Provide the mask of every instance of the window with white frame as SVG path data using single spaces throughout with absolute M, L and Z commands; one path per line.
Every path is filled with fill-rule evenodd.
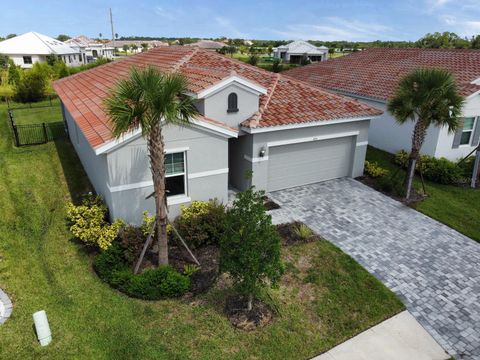
M 179 152 L 177 153 L 170 153 L 165 155 L 165 161 L 166 183 L 167 197 L 171 196 L 180 195 L 186 195 L 186 181 L 185 158 L 185 152 Z
M 475 117 L 467 117 L 463 119 L 463 128 L 460 141 L 460 145 L 466 145 L 470 144 L 474 128 L 475 122 Z
M 30 56 L 23 56 L 23 60 L 24 64 L 32 64 L 32 57 Z

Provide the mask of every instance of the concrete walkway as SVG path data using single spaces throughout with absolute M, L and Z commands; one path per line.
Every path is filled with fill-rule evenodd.
M 345 342 L 325 353 L 316 357 L 311 360 L 420 360 L 443 360 L 451 358 L 423 328 L 407 310 L 381 323 Z
M 352 179 L 345 178 L 274 192 L 269 196 L 283 207 L 271 212 L 274 222 L 279 223 L 295 220 L 303 221 L 317 233 L 338 246 L 356 260 L 399 296 L 410 312 L 447 352 L 456 357 L 464 359 L 480 359 L 480 244 L 442 224 Z

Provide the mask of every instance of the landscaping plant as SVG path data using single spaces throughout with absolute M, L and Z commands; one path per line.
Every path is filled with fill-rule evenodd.
M 280 257 L 281 240 L 276 228 L 272 223 L 271 216 L 267 214 L 263 202 L 264 191 L 257 191 L 252 187 L 242 192 L 238 193 L 232 207 L 227 213 L 225 232 L 220 241 L 220 270 L 229 273 L 233 280 L 236 287 L 241 294 L 247 296 L 248 300 L 247 309 L 251 311 L 253 299 L 260 289 L 270 285 L 275 287 L 283 273 L 283 267 Z
M 375 162 L 365 161 L 364 166 L 364 170 L 367 175 L 373 178 L 383 177 L 384 176 L 388 175 L 389 171 L 385 169 L 380 166 Z
M 112 132 L 117 138 L 135 129 L 140 129 L 147 142 L 154 189 L 157 227 L 156 235 L 159 250 L 158 255 L 158 265 L 164 265 L 168 263 L 167 212 L 165 167 L 164 160 L 165 146 L 162 131 L 164 125 L 173 124 L 185 126 L 196 116 L 197 112 L 192 99 L 184 94 L 188 93 L 187 82 L 184 76 L 178 73 L 163 73 L 152 67 L 142 69 L 132 68 L 128 77 L 120 81 L 105 101 L 106 112 L 112 124 Z
M 313 235 L 313 231 L 306 225 L 304 224 L 300 224 L 296 226 L 295 225 L 294 231 L 295 235 L 301 239 L 303 240 L 307 239 L 311 236 Z
M 453 75 L 447 70 L 431 68 L 420 68 L 413 71 L 402 79 L 394 95 L 389 101 L 387 107 L 389 112 L 393 114 L 399 124 L 403 124 L 409 121 L 415 122 L 412 138 L 412 147 L 409 157 L 407 173 L 404 181 L 405 191 L 405 198 L 408 202 L 410 197 L 415 168 L 423 144 L 427 134 L 427 130 L 430 125 L 441 127 L 446 126 L 449 132 L 453 132 L 457 129 L 464 98 L 460 95 Z
M 66 216 L 71 223 L 70 230 L 74 236 L 89 246 L 95 246 L 103 250 L 108 249 L 117 236 L 119 230 L 125 224 L 120 219 L 111 224 L 106 220 L 107 211 L 107 207 L 103 202 L 100 196 L 96 196 L 90 193 L 83 200 L 81 204 L 77 206 L 70 202 L 67 203 Z
M 203 201 L 193 201 L 190 206 L 182 206 L 180 215 L 175 221 L 175 227 L 190 248 L 196 248 L 207 245 L 218 245 L 221 237 L 224 231 L 226 214 L 224 206 L 216 200 L 212 200 L 207 202 Z

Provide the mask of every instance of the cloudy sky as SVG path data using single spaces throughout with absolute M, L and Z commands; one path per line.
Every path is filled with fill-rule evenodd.
M 217 37 L 222 36 L 261 39 L 301 39 L 367 41 L 372 40 L 416 40 L 428 32 L 451 31 L 463 36 L 480 35 L 480 0 L 304 0 L 300 1 L 272 0 L 170 0 L 166 1 L 152 0 L 83 0 L 79 1 L 63 0 L 25 0 L 7 2 L 0 12 L 0 35 L 35 31 L 52 36 L 59 34 L 97 36 L 100 32 L 106 37 L 111 36 L 108 9 L 112 8 L 116 32 L 121 36 L 132 35 L 178 37 Z

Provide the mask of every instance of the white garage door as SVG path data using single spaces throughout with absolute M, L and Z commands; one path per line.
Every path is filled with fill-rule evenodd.
M 333 139 L 300 143 L 271 147 L 269 148 L 268 171 L 268 191 L 272 191 L 297 186 L 308 184 L 341 177 L 349 176 L 351 172 L 353 151 L 352 152 L 353 140 L 352 136 Z

